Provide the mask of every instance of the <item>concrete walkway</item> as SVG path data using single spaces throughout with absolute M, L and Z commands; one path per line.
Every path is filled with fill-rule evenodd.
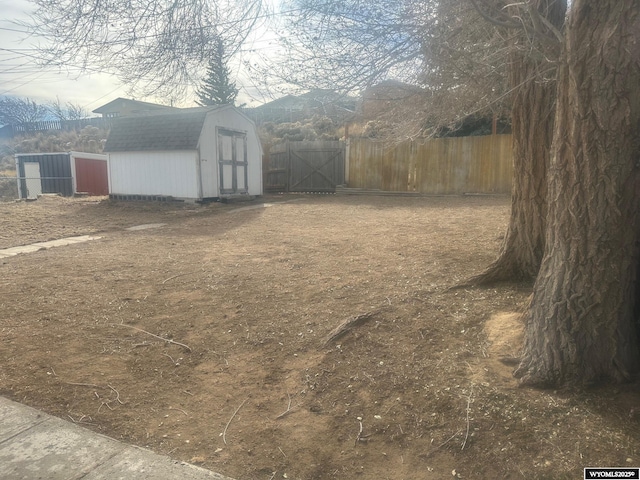
M 97 236 L 83 235 L 84 236 L 69 237 L 61 239 L 44 242 L 39 242 L 28 245 L 7 248 L 5 249 L 0 249 L 0 259 L 26 253 L 31 253 L 37 251 L 56 247 L 63 246 L 95 240 L 102 238 Z
M 84 235 L 80 236 L 77 236 L 42 242 L 38 242 L 31 244 L 0 249 L 0 260 L 9 257 L 57 247 L 64 246 L 91 241 L 98 240 L 103 238 L 99 236 Z M 155 223 L 153 224 L 146 224 L 134 226 L 124 229 L 128 231 L 137 231 L 160 228 L 168 224 L 165 223 Z
M 7 480 L 148 480 L 233 480 L 226 477 L 193 465 L 177 461 L 142 448 L 127 445 L 74 424 L 0 397 L 0 479 Z

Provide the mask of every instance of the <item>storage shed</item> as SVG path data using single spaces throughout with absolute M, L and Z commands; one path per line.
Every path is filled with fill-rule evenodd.
M 109 191 L 108 180 L 107 155 L 78 152 L 66 152 L 64 153 L 46 153 L 16 154 L 15 158 L 18 181 L 19 198 L 35 198 L 39 195 L 48 193 L 66 196 L 72 196 L 77 193 L 92 195 L 107 195 Z
M 252 120 L 230 104 L 224 106 L 183 109 L 173 112 L 163 112 L 137 117 L 125 117 L 115 120 L 105 146 L 105 151 L 109 156 L 109 174 L 110 196 L 117 199 L 162 199 L 171 198 L 198 201 L 236 196 L 251 196 L 262 195 L 262 149 L 255 125 Z

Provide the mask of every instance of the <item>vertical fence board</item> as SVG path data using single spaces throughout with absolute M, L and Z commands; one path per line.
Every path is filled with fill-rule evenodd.
M 267 159 L 268 160 L 268 164 L 265 175 L 266 179 L 265 190 L 272 192 L 286 191 L 288 186 L 288 157 L 289 159 L 288 145 L 283 143 L 270 147 Z
M 381 189 L 382 183 L 382 166 L 384 147 L 382 143 L 356 138 L 351 140 L 350 147 L 350 162 L 349 166 L 350 170 L 350 177 L 349 186 L 356 188 L 368 188 Z
M 388 155 L 383 155 L 382 162 L 381 189 L 388 191 L 400 191 L 402 192 L 409 191 L 409 175 L 411 163 L 411 156 L 413 148 L 413 144 L 407 142 L 390 151 Z
M 387 148 L 383 143 L 361 138 L 350 139 L 349 164 L 349 187 L 356 188 L 403 192 L 412 191 L 427 194 L 497 193 L 508 194 L 511 189 L 512 163 L 511 134 L 473 137 L 454 137 L 409 141 Z

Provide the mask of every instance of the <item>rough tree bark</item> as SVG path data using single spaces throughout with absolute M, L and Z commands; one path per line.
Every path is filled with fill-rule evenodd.
M 556 86 L 553 62 L 559 55 L 559 45 L 542 45 L 544 52 L 526 49 L 529 39 L 523 38 L 524 44 L 510 56 L 509 83 L 514 91 L 512 101 L 513 172 L 512 189 L 512 206 L 508 228 L 497 259 L 482 273 L 465 281 L 464 285 L 480 285 L 512 280 L 527 281 L 534 280 L 538 272 L 544 251 L 544 236 L 547 211 L 547 180 L 546 175 L 552 143 L 554 126 Z M 536 0 L 535 8 L 557 29 L 562 29 L 566 12 L 566 1 Z
M 605 380 L 622 382 L 638 371 L 640 354 L 638 335 L 638 278 L 640 251 L 640 88 L 640 11 L 637 0 L 573 0 L 570 12 L 558 82 L 558 101 L 552 157 L 549 170 L 549 214 L 547 222 L 545 252 L 528 311 L 525 315 L 525 343 L 521 362 L 515 374 L 523 384 L 545 387 L 575 384 L 582 385 Z

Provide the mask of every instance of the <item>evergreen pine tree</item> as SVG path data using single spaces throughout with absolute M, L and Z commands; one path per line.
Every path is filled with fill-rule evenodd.
M 230 71 L 226 63 L 224 56 L 224 47 L 221 41 L 218 41 L 215 49 L 209 61 L 206 75 L 202 82 L 201 86 L 195 92 L 197 96 L 196 103 L 201 106 L 207 106 L 223 104 L 234 104 L 238 91 L 235 84 L 230 78 Z

